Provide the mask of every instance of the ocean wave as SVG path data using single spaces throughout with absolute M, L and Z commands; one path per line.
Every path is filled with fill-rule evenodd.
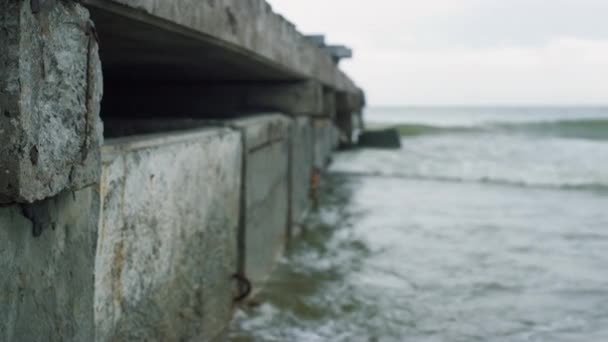
M 495 133 L 512 134 L 519 134 L 573 138 L 592 140 L 608 140 L 608 119 L 575 119 L 571 120 L 545 121 L 518 123 L 490 122 L 472 126 L 447 126 L 420 124 L 402 124 L 390 126 L 397 129 L 403 137 L 412 137 L 424 135 L 445 134 Z
M 569 183 L 565 183 L 561 184 L 545 182 L 516 181 L 507 179 L 491 178 L 487 177 L 473 178 L 442 176 L 396 173 L 370 172 L 344 171 L 333 170 L 332 174 L 345 177 L 368 177 L 391 178 L 411 180 L 440 182 L 453 183 L 463 183 L 468 184 L 473 183 L 506 186 L 526 188 L 551 189 L 559 190 L 588 191 L 603 193 L 608 193 L 608 183 L 591 182 Z
M 438 126 L 422 124 L 400 124 L 389 127 L 397 130 L 401 135 L 405 137 L 415 136 L 436 134 L 457 133 L 468 133 L 481 132 L 485 129 L 481 126 Z

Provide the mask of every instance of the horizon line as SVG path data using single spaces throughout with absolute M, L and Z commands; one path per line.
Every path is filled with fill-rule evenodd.
M 608 101 L 607 103 L 597 104 L 502 104 L 498 103 L 494 104 L 367 104 L 365 108 L 459 108 L 486 108 L 493 107 L 516 108 L 584 108 L 582 107 L 591 108 L 608 108 Z

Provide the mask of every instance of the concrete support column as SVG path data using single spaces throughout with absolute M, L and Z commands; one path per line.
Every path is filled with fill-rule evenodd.
M 340 92 L 336 94 L 336 121 L 339 131 L 340 145 L 345 146 L 350 146 L 355 142 L 357 133 L 363 129 L 361 117 L 361 112 L 365 101 L 362 93 L 350 93 Z

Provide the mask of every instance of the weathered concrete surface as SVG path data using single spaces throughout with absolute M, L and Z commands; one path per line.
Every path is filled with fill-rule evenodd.
M 332 128 L 330 134 L 330 139 L 332 150 L 332 151 L 337 149 L 340 145 L 340 130 L 334 125 L 332 125 Z
M 92 341 L 94 337 L 93 297 L 94 287 L 93 275 L 94 265 L 96 232 L 99 214 L 99 195 L 94 188 L 90 187 L 79 191 L 73 192 L 64 192 L 57 196 L 35 204 L 0 207 L 0 341 Z
M 331 120 L 327 119 L 313 119 L 314 135 L 314 166 L 317 168 L 322 169 L 326 167 L 330 160 L 331 154 L 335 147 L 335 137 L 336 135 L 334 127 Z
M 323 100 L 324 105 L 323 106 L 323 111 L 322 115 L 328 118 L 334 119 L 336 116 L 336 93 L 332 90 L 326 88 L 324 91 Z
M 83 0 L 84 4 L 90 9 L 104 45 L 103 54 L 104 64 L 112 74 L 128 73 L 136 78 L 150 74 L 149 70 L 171 70 L 163 76 L 177 75 L 176 79 L 253 80 L 317 80 L 327 86 L 337 90 L 354 93 L 359 91 L 352 81 L 337 67 L 330 55 L 298 32 L 295 26 L 273 12 L 265 0 L 217 0 L 211 1 L 189 0 L 176 1 L 156 0 Z
M 240 238 L 244 247 L 244 271 L 256 288 L 261 287 L 269 276 L 284 248 L 288 229 L 288 222 L 289 194 L 288 190 L 289 180 L 288 168 L 289 156 L 289 133 L 291 120 L 284 116 L 275 114 L 236 120 L 231 124 L 241 129 L 244 135 L 247 154 L 245 160 L 245 216 Z
M 291 222 L 290 237 L 297 236 L 301 229 L 301 225 L 309 207 L 310 188 L 314 154 L 314 143 L 313 128 L 310 117 L 296 117 L 293 122 L 291 133 L 291 161 L 290 165 L 291 173 L 291 212 L 290 216 Z
M 96 182 L 99 177 L 99 152 L 102 132 L 99 118 L 99 106 L 102 90 L 102 77 L 96 39 L 90 28 L 88 11 L 76 2 L 54 1 L 42 2 L 40 11 L 34 15 L 29 1 L 0 0 L 0 100 L 0 203 L 21 202 L 31 202 L 53 196 L 66 189 L 78 189 Z
M 103 103 L 103 118 L 113 117 L 166 117 L 168 113 L 172 113 L 173 118 L 183 117 L 194 118 L 227 118 L 245 113 L 258 112 L 278 112 L 294 115 L 308 115 L 313 116 L 324 115 L 324 105 L 328 101 L 324 95 L 323 88 L 318 82 L 310 81 L 306 82 L 272 82 L 260 83 L 200 85 L 176 84 L 118 84 L 107 89 Z
M 107 129 L 114 135 L 150 134 L 164 130 L 183 129 L 187 127 L 222 126 L 231 127 L 241 132 L 243 142 L 246 147 L 243 161 L 242 178 L 245 182 L 242 191 L 243 196 L 242 201 L 241 225 L 239 230 L 240 260 L 239 270 L 246 274 L 253 282 L 257 290 L 262 286 L 274 267 L 277 259 L 283 250 L 289 230 L 290 186 L 294 175 L 290 175 L 289 162 L 292 149 L 292 134 L 296 134 L 304 140 L 306 133 L 306 123 L 311 119 L 304 117 L 297 119 L 300 124 L 297 131 L 292 131 L 292 119 L 280 114 L 259 114 L 254 116 L 239 119 L 220 121 L 185 119 L 175 119 L 131 120 L 119 119 L 107 121 Z M 297 148 L 297 157 L 302 162 L 306 162 L 307 149 L 312 160 L 312 136 L 307 146 L 302 142 Z M 306 167 L 302 166 L 298 175 L 298 182 L 307 182 L 310 174 L 304 175 Z M 307 133 L 312 135 L 312 126 Z M 298 189 L 301 195 L 306 190 Z M 238 216 L 236 211 L 233 215 Z
M 101 192 L 103 211 L 100 227 L 96 265 L 95 309 L 97 341 L 145 340 L 150 341 L 208 341 L 222 334 L 231 317 L 233 294 L 231 277 L 236 271 L 238 217 L 240 196 L 242 149 L 240 133 L 229 129 L 218 128 L 109 140 L 105 148 Z
M 307 192 L 313 153 L 312 128 L 309 117 L 300 117 L 294 120 L 279 114 L 260 114 L 240 119 L 217 121 L 209 120 L 157 118 L 147 120 L 117 119 L 106 120 L 106 130 L 113 136 L 155 133 L 164 130 L 178 130 L 190 127 L 219 126 L 231 127 L 241 132 L 246 149 L 242 177 L 245 181 L 243 189 L 241 224 L 239 238 L 240 242 L 239 269 L 249 277 L 257 288 L 261 287 L 273 268 L 277 258 L 282 251 L 290 228 L 290 217 L 299 217 L 306 206 Z M 290 203 L 292 199 L 290 190 L 291 186 L 295 186 L 297 215 L 290 212 Z M 288 168 L 291 155 L 298 165 L 293 174 Z M 299 123 L 292 126 L 292 122 Z

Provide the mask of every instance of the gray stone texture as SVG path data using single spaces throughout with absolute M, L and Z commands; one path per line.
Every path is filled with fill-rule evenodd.
M 51 0 L 41 2 L 41 10 L 33 14 L 29 1 L 0 0 L 0 105 L 0 203 L 21 202 L 31 202 L 53 196 L 67 189 L 75 190 L 95 183 L 99 176 L 99 148 L 102 141 L 102 130 L 99 118 L 99 104 L 102 93 L 102 79 L 97 42 L 89 24 L 88 11 L 76 2 Z
M 93 186 L 76 192 L 64 192 L 53 198 L 32 204 L 17 204 L 0 208 L 0 341 L 94 341 L 94 312 L 93 308 L 95 240 L 99 214 L 99 195 Z
M 242 230 L 245 248 L 244 261 L 244 271 L 257 290 L 263 285 L 271 273 L 277 261 L 285 246 L 288 228 L 288 221 L 289 195 L 288 191 L 289 133 L 291 122 L 290 118 L 280 115 L 266 115 L 232 121 L 234 126 L 240 128 L 244 134 L 247 153 L 245 160 L 245 198 L 246 208 L 244 226 Z
M 223 333 L 231 317 L 233 301 L 232 275 L 236 272 L 238 216 L 240 199 L 242 150 L 241 137 L 238 132 L 223 127 L 109 140 L 103 151 L 104 158 L 101 189 L 103 211 L 99 233 L 96 266 L 96 281 L 95 308 L 97 341 L 209 341 Z

